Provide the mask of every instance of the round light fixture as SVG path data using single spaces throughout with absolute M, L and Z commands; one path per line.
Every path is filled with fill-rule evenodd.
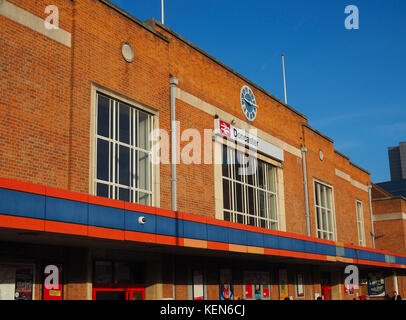
M 123 42 L 121 46 L 121 52 L 123 57 L 126 62 L 131 63 L 134 61 L 135 55 L 133 47 L 127 42 Z
M 319 150 L 319 157 L 322 162 L 324 159 L 324 154 L 322 150 Z

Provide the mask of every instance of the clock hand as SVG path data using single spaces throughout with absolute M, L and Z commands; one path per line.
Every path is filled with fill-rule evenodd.
M 257 105 L 248 100 L 249 99 L 244 98 L 245 101 L 252 106 L 257 107 L 259 107 Z

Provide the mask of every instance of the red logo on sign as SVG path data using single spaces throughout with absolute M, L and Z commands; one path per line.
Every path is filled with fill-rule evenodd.
M 225 122 L 220 120 L 220 133 L 226 136 L 231 137 L 231 131 L 230 124 L 229 124 Z

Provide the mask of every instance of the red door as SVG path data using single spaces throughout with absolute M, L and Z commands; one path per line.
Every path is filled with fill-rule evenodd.
M 330 272 L 322 272 L 320 278 L 321 285 L 321 289 L 323 300 L 332 300 L 332 291 L 331 280 L 331 276 Z
M 323 299 L 324 300 L 332 300 L 332 287 L 327 285 L 323 285 L 321 288 Z
M 105 286 L 93 288 L 93 300 L 145 300 L 145 289 L 140 287 L 136 288 L 132 287 L 116 287 L 112 286 L 110 287 Z

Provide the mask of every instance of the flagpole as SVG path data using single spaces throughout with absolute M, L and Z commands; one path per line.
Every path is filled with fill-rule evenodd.
M 286 84 L 285 66 L 284 58 L 284 54 L 282 52 L 282 62 L 283 70 L 284 86 L 284 90 L 285 100 L 285 104 L 287 104 L 287 99 Z
M 161 0 L 161 15 L 162 19 L 161 20 L 162 24 L 164 24 L 164 0 Z

